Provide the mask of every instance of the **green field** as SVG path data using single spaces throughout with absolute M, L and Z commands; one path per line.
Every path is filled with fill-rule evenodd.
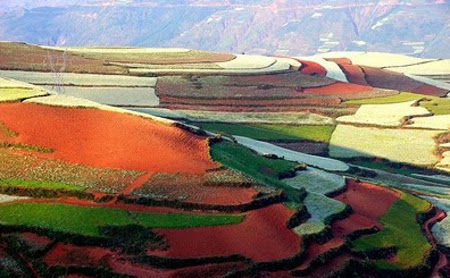
M 89 236 L 100 236 L 99 227 L 108 226 L 123 226 L 137 224 L 149 228 L 185 228 L 207 226 L 212 226 L 229 225 L 239 223 L 243 221 L 244 216 L 240 215 L 200 215 L 169 213 L 149 213 L 129 212 L 122 210 L 97 207 L 84 207 L 71 205 L 59 204 L 15 203 L 17 204 L 0 205 L 0 225 L 16 225 L 48 229 L 56 231 Z
M 365 99 L 353 100 L 346 101 L 342 104 L 347 105 L 357 105 L 376 104 L 387 104 L 403 102 L 411 101 L 415 100 L 419 100 L 428 96 L 417 94 L 404 92 L 400 92 L 402 93 L 395 95 L 386 97 L 376 98 Z
M 260 124 L 247 125 L 241 124 L 213 123 L 197 123 L 197 125 L 208 131 L 230 135 L 234 135 L 243 136 L 258 140 L 271 141 L 294 141 L 307 140 L 321 142 L 329 142 L 335 126 L 304 126 L 286 125 L 276 124 L 278 125 Z
M 353 250 L 358 251 L 366 251 L 395 246 L 398 250 L 395 261 L 379 260 L 375 262 L 379 268 L 388 269 L 408 269 L 423 264 L 425 255 L 432 247 L 428 242 L 426 237 L 422 234 L 420 225 L 416 221 L 416 215 L 430 208 L 430 204 L 427 202 L 409 194 L 401 193 L 402 197 L 391 206 L 386 214 L 378 219 L 384 227 L 384 229 L 373 235 L 358 239 L 353 244 Z
M 441 98 L 433 97 L 428 99 L 430 99 L 430 101 L 422 101 L 419 105 L 427 109 L 431 112 L 436 115 L 443 115 L 450 114 L 450 99 L 448 98 Z
M 230 168 L 240 171 L 263 184 L 270 186 L 274 186 L 285 189 L 287 193 L 292 192 L 299 192 L 279 180 L 279 174 L 292 170 L 298 163 L 291 162 L 280 159 L 271 159 L 263 157 L 240 145 L 229 142 L 219 142 L 211 145 L 211 155 L 213 160 L 217 161 Z
M 83 191 L 87 189 L 87 187 L 80 186 L 67 184 L 59 182 L 43 181 L 36 181 L 16 180 L 0 180 L 0 185 L 9 186 L 26 187 L 39 188 L 60 189 L 70 190 L 77 191 Z
M 364 160 L 360 161 L 355 161 L 351 163 L 353 164 L 372 169 L 381 170 L 397 174 L 408 176 L 414 173 L 415 173 L 415 171 L 411 169 L 403 168 L 395 168 L 390 166 L 384 162 L 380 161 L 367 161 Z

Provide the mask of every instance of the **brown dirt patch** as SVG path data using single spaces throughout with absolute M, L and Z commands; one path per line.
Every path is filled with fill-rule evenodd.
M 295 151 L 301 152 L 309 154 L 320 155 L 327 154 L 328 152 L 328 144 L 326 143 L 305 142 L 285 143 L 276 143 L 276 142 L 272 144 Z

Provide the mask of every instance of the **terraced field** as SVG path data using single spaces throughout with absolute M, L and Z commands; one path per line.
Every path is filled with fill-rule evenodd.
M 380 68 L 401 69 L 435 62 L 392 56 L 389 65 L 380 66 L 379 54 L 353 54 L 348 56 L 287 58 L 227 54 L 181 49 L 81 48 L 52 48 L 1 42 L 0 51 L 0 109 L 0 276 L 50 277 L 324 277 L 331 274 L 340 277 L 427 277 L 446 272 L 449 225 L 444 211 L 448 211 L 448 175 L 435 169 L 448 170 L 450 156 L 448 150 L 449 108 L 442 84 Z M 67 58 L 65 73 L 53 73 L 50 56 Z M 54 92 L 55 74 L 63 77 Z M 410 192 L 435 204 L 439 210 Z M 122 106 L 128 110 L 103 104 Z

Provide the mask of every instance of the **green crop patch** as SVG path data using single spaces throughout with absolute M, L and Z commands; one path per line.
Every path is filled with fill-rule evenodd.
M 416 100 L 419 100 L 426 97 L 428 98 L 429 96 L 405 92 L 401 92 L 400 94 L 395 95 L 386 97 L 376 98 L 366 99 L 352 100 L 344 102 L 343 105 L 358 105 L 379 104 L 388 104 L 404 102 Z
M 425 257 L 432 247 L 428 242 L 426 237 L 422 234 L 420 225 L 416 221 L 417 214 L 424 212 L 430 208 L 429 203 L 414 196 L 401 192 L 401 198 L 391 205 L 387 213 L 378 219 L 384 227 L 381 231 L 373 235 L 356 240 L 353 244 L 353 250 L 365 252 L 390 247 L 397 247 L 396 260 L 392 261 L 384 260 L 378 260 L 375 262 L 377 267 L 384 269 L 409 269 L 423 264 Z
M 279 124 L 275 125 L 263 124 L 254 124 L 250 125 L 238 124 L 216 123 L 201 123 L 197 124 L 204 129 L 212 132 L 233 135 L 243 136 L 258 140 L 271 141 L 301 141 L 305 140 L 321 142 L 329 142 L 335 126 L 326 125 L 322 126 L 308 125 L 299 126 L 293 125 L 283 125 Z
M 91 236 L 101 236 L 100 227 L 111 226 L 141 225 L 147 228 L 183 228 L 226 225 L 236 224 L 242 222 L 245 216 L 241 215 L 196 215 L 172 213 L 149 213 L 129 212 L 122 210 L 97 207 L 85 207 L 72 205 L 56 204 L 18 203 L 0 206 L 0 224 L 2 225 L 31 227 L 47 229 L 61 232 Z
M 59 182 L 43 181 L 36 181 L 16 180 L 0 180 L 0 185 L 8 186 L 21 187 L 43 188 L 56 189 L 62 189 L 76 191 L 83 191 L 87 189 L 87 187 L 72 185 L 67 184 Z
M 435 115 L 445 115 L 450 114 L 450 99 L 446 98 L 428 97 L 426 98 L 430 100 L 421 101 L 419 105 L 427 109 Z
M 240 145 L 229 142 L 219 142 L 211 145 L 211 155 L 214 160 L 219 162 L 230 168 L 240 171 L 243 173 L 267 186 L 273 186 L 284 189 L 288 194 L 297 192 L 299 191 L 280 181 L 279 178 L 285 173 L 293 170 L 299 163 L 296 163 L 280 159 L 271 159 L 263 157 L 248 149 Z

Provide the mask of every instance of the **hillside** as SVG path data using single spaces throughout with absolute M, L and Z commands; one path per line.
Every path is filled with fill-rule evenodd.
M 233 54 L 177 48 L 150 48 L 49 47 L 19 43 L 0 42 L 0 276 L 14 277 L 325 277 L 367 276 L 372 277 L 445 277 L 450 271 L 448 204 L 450 178 L 449 147 L 450 139 L 449 60 L 415 58 L 401 55 L 367 52 L 343 52 L 324 55 L 284 57 Z
M 105 46 L 114 45 L 149 47 L 184 47 L 214 51 L 270 55 L 309 55 L 332 51 L 374 51 L 398 53 L 429 58 L 448 58 L 446 48 L 449 43 L 448 32 L 449 23 L 448 12 L 450 3 L 446 1 L 425 0 L 403 1 L 382 1 L 378 0 L 362 1 L 355 0 L 337 1 L 326 0 L 306 1 L 291 0 L 249 1 L 201 1 L 197 0 L 175 1 L 145 1 L 141 0 L 119 1 L 20 1 L 0 2 L 0 40 L 22 41 L 29 43 L 68 46 L 99 45 Z

